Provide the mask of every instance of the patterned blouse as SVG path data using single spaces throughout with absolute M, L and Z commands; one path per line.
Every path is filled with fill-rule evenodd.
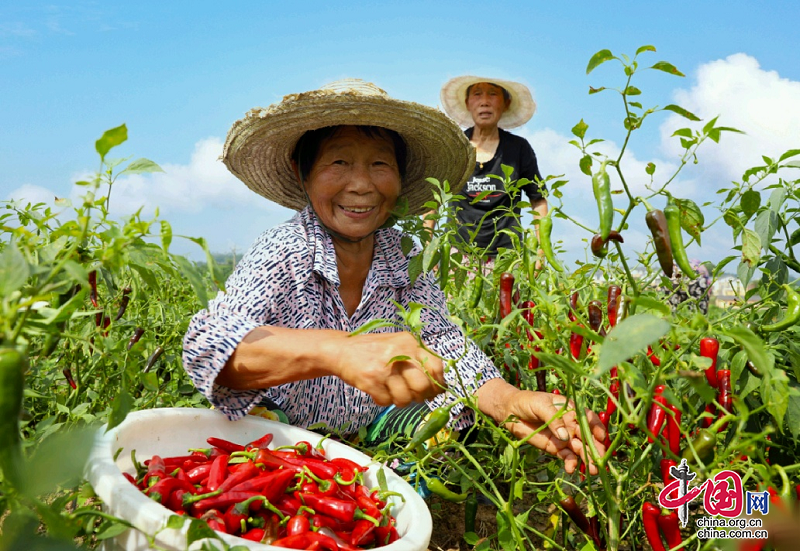
M 331 329 L 352 332 L 369 321 L 379 318 L 400 322 L 393 300 L 406 307 L 412 302 L 424 304 L 422 340 L 443 358 L 455 359 L 462 354 L 465 341 L 462 331 L 450 320 L 444 296 L 429 274 L 422 274 L 411 286 L 407 264 L 418 248 L 405 257 L 401 248 L 401 232 L 395 228 L 381 229 L 374 234 L 375 248 L 372 265 L 364 286 L 361 301 L 352 317 L 348 316 L 338 290 L 340 283 L 333 241 L 310 208 L 306 207 L 289 221 L 264 232 L 238 264 L 227 282 L 227 293 L 221 293 L 192 319 L 184 339 L 183 364 L 194 384 L 213 405 L 233 420 L 240 418 L 266 397 L 286 413 L 290 424 L 306 428 L 319 422 L 349 434 L 374 421 L 384 408 L 375 404 L 369 395 L 331 376 L 293 382 L 266 389 L 236 390 L 215 384 L 215 379 L 246 334 L 261 325 L 309 329 Z M 469 341 L 467 354 L 456 365 L 468 392 L 473 392 L 485 382 L 501 375 L 488 357 Z M 458 404 L 452 411 L 452 428 L 459 431 L 472 422 L 471 412 Z M 454 372 L 447 372 L 444 377 L 451 388 L 460 395 Z M 432 409 L 443 405 L 447 392 L 426 403 Z M 397 328 L 383 327 L 373 332 L 395 332 Z

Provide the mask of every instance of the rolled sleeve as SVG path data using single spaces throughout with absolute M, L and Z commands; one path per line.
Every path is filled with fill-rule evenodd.
M 208 308 L 200 311 L 192 318 L 183 342 L 183 365 L 193 383 L 212 405 L 233 420 L 241 418 L 259 402 L 266 390 L 236 390 L 216 384 L 215 380 L 239 344 L 250 331 L 271 322 L 270 305 L 274 303 L 274 296 L 286 283 L 284 263 L 264 262 L 259 251 L 269 250 L 269 244 L 263 236 L 258 243 L 239 263 L 227 283 L 226 293 L 221 292 L 209 303 Z

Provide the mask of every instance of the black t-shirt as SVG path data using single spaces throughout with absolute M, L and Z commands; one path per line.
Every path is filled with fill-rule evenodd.
M 542 198 L 539 186 L 534 182 L 542 180 L 539 171 L 535 154 L 527 140 L 499 128 L 499 142 L 494 157 L 486 163 L 476 163 L 475 170 L 459 194 L 466 198 L 453 203 L 457 211 L 457 219 L 459 223 L 459 236 L 464 242 L 469 241 L 471 233 L 487 212 L 491 212 L 484 220 L 476 236 L 475 243 L 490 255 L 495 255 L 498 248 L 511 248 L 511 238 L 507 235 L 497 233 L 503 229 L 509 229 L 520 235 L 520 228 L 514 217 L 502 215 L 512 208 L 518 216 L 521 210 L 517 207 L 521 194 L 516 196 L 513 205 L 511 196 L 505 191 L 503 180 L 490 177 L 490 173 L 504 178 L 501 165 L 507 165 L 514 169 L 510 179 L 514 181 L 523 178 L 530 180 L 522 189 L 532 202 Z M 473 205 L 472 201 L 479 195 L 488 190 L 492 190 L 487 196 Z M 464 131 L 468 138 L 472 137 L 473 127 Z

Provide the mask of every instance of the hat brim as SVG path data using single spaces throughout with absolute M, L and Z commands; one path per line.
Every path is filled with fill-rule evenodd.
M 466 106 L 466 94 L 469 87 L 475 84 L 483 82 L 493 83 L 506 89 L 512 98 L 511 104 L 498 121 L 498 127 L 505 129 L 515 128 L 523 125 L 531 119 L 536 110 L 536 103 L 529 88 L 522 83 L 495 78 L 466 75 L 453 78 L 444 84 L 440 93 L 440 101 L 445 112 L 463 128 L 474 126 L 473 118 Z
M 423 105 L 391 98 L 378 88 L 366 89 L 358 84 L 349 88 L 327 88 L 284 97 L 282 101 L 265 109 L 255 108 L 234 124 L 228 134 L 221 158 L 231 172 L 255 192 L 278 204 L 299 211 L 308 203 L 293 170 L 291 156 L 300 137 L 308 130 L 341 125 L 362 125 L 382 127 L 396 131 L 406 142 L 408 152 L 406 174 L 400 196 L 408 201 L 408 214 L 418 215 L 428 211 L 424 204 L 433 199 L 432 186 L 426 179 L 430 177 L 449 182 L 452 192 L 459 191 L 474 170 L 476 152 L 461 130 L 443 112 Z

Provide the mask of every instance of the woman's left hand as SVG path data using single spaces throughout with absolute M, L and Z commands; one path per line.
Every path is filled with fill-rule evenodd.
M 594 464 L 582 438 L 574 403 L 563 396 L 549 393 L 519 390 L 498 378 L 486 383 L 478 392 L 479 405 L 483 411 L 500 422 L 512 418 L 504 425 L 519 439 L 527 438 L 530 443 L 539 449 L 563 459 L 567 473 L 573 473 L 577 467 L 579 457 L 588 466 L 590 474 L 597 474 L 598 470 Z M 607 432 L 598 416 L 587 408 L 586 413 L 590 431 L 588 444 L 594 446 L 598 456 L 605 455 L 604 440 Z

